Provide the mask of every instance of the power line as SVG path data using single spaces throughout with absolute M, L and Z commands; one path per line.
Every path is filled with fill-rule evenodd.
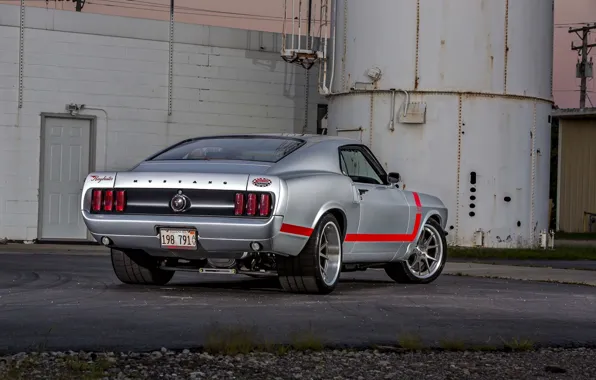
M 239 19 L 245 19 L 269 21 L 276 21 L 283 22 L 284 16 L 263 15 L 248 13 L 215 10 L 204 8 L 199 8 L 184 6 L 175 6 L 176 14 L 180 14 L 204 16 Z M 133 9 L 140 10 L 169 13 L 169 4 L 159 3 L 143 0 L 88 0 L 87 4 L 104 7 Z M 67 2 L 75 2 L 78 0 L 27 0 L 29 1 L 62 3 Z M 320 23 L 322 21 L 313 15 L 312 20 L 314 24 Z M 2 0 L 17 2 L 21 0 Z M 82 0 L 84 4 L 86 0 Z M 302 23 L 306 23 L 305 19 Z

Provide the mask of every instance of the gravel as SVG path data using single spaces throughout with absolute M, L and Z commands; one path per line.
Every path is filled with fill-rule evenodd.
M 90 380 L 103 379 L 193 379 L 252 379 L 256 380 L 301 379 L 353 379 L 358 380 L 381 379 L 549 379 L 596 379 L 596 349 L 545 349 L 528 352 L 438 352 L 395 352 L 332 350 L 315 352 L 255 353 L 234 356 L 212 355 L 202 352 L 172 352 L 164 349 L 150 353 L 95 353 L 73 352 L 23 353 L 12 356 L 0 357 L 0 379 L 25 379 L 29 380 L 76 379 Z

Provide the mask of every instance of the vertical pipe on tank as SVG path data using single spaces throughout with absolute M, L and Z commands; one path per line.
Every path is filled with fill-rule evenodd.
M 389 129 L 392 133 L 395 129 L 395 107 L 396 95 L 396 91 L 395 89 L 391 89 L 391 102 L 390 106 L 391 112 L 390 120 Z
M 298 50 L 300 50 L 301 46 L 301 21 L 302 23 L 301 14 L 302 0 L 299 0 L 298 20 Z
M 331 24 L 332 31 L 331 32 L 331 37 L 333 40 L 332 45 L 333 55 L 333 59 L 331 68 L 331 72 L 329 84 L 329 91 L 332 95 L 333 91 L 333 84 L 335 71 L 336 49 L 336 34 L 337 12 L 337 0 L 330 0 L 332 9 L 331 16 L 330 16 L 332 21 Z
M 530 211 L 530 246 L 534 248 L 535 242 L 535 197 L 536 168 L 537 163 L 536 154 L 536 126 L 537 106 L 534 101 L 533 108 L 533 122 L 531 132 L 531 188 Z
M 374 96 L 375 92 L 373 90 L 370 94 L 370 107 L 369 128 L 369 143 L 368 145 L 371 150 L 373 149 L 372 145 L 373 139 L 373 134 L 374 114 Z
M 312 0 L 308 0 L 308 13 L 307 35 L 307 39 L 306 44 L 307 42 L 307 49 L 310 49 L 311 45 L 311 39 L 310 41 L 311 35 L 311 31 L 312 11 L 312 7 L 313 5 Z
M 508 70 L 508 66 L 509 44 L 509 0 L 505 0 L 505 8 L 504 31 L 504 75 L 503 94 L 507 94 Z
M 291 49 L 294 50 L 295 46 L 294 40 L 295 32 L 295 0 L 292 0 L 292 40 Z

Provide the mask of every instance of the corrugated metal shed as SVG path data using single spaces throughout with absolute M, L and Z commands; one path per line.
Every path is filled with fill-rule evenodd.
M 553 112 L 553 116 L 559 120 L 558 165 L 556 224 L 558 230 L 571 233 L 586 232 L 596 232 L 596 108 L 588 108 L 584 109 L 560 109 Z

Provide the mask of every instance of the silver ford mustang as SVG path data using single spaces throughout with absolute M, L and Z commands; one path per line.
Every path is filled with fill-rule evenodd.
M 291 292 L 328 294 L 336 288 L 341 272 L 383 268 L 391 279 L 400 283 L 431 283 L 441 274 L 447 257 L 447 247 L 444 231 L 448 215 L 445 205 L 436 196 L 399 189 L 400 174 L 385 171 L 368 147 L 353 139 L 318 135 L 252 134 L 202 137 L 184 140 L 155 154 L 128 171 L 90 173 L 85 181 L 81 203 L 84 221 L 95 239 L 111 249 L 111 260 L 116 277 L 124 283 L 164 285 L 170 281 L 177 270 L 254 276 L 273 275 L 278 277 L 283 289 Z

